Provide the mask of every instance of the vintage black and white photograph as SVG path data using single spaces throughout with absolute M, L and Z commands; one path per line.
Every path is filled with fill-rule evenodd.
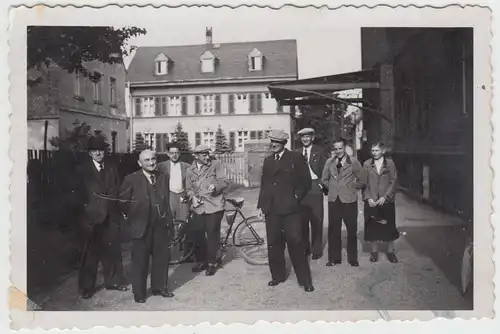
M 17 33 L 24 36 L 25 75 L 16 80 L 25 85 L 25 126 L 26 147 L 18 150 L 23 156 L 25 176 L 25 207 L 24 221 L 12 221 L 25 227 L 25 288 L 28 312 L 61 311 L 371 311 L 369 318 L 391 320 L 390 311 L 427 311 L 425 317 L 490 317 L 493 303 L 491 251 L 492 233 L 488 215 L 491 210 L 489 100 L 486 90 L 490 84 L 488 35 L 490 12 L 471 7 L 446 10 L 401 8 L 397 14 L 383 9 L 217 8 L 141 8 L 116 6 L 103 8 L 44 8 L 41 14 L 25 7 Z M 396 318 L 411 320 L 419 317 L 399 314 Z M 352 313 L 347 319 L 363 320 Z M 19 135 L 12 130 L 11 141 Z

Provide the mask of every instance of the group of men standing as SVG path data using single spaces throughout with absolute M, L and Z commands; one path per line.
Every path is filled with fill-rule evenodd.
M 175 143 L 168 146 L 169 161 L 157 163 L 156 153 L 150 149 L 140 152 L 138 162 L 139 170 L 126 176 L 121 183 L 115 164 L 104 159 L 106 147 L 104 140 L 99 137 L 91 137 L 88 148 L 90 158 L 78 167 L 77 185 L 76 189 L 82 209 L 79 215 L 85 241 L 79 277 L 79 286 L 83 299 L 91 298 L 95 292 L 96 277 L 99 261 L 103 266 L 105 289 L 110 290 L 128 291 L 124 276 L 120 243 L 120 229 L 124 227 L 132 242 L 132 290 L 135 302 L 144 303 L 147 298 L 147 279 L 151 271 L 151 291 L 153 295 L 170 298 L 175 295 L 167 288 L 172 226 L 174 220 L 186 220 L 190 209 L 197 213 L 187 242 L 194 242 L 196 262 L 193 271 L 205 270 L 208 276 L 215 274 L 215 258 L 219 244 L 220 225 L 224 207 L 223 194 L 230 184 L 223 174 L 220 163 L 210 159 L 208 146 L 200 145 L 194 149 L 195 161 L 190 165 L 180 161 L 180 148 Z
M 303 146 L 295 151 L 290 151 L 285 148 L 289 136 L 283 131 L 271 131 L 269 136 L 272 153 L 264 162 L 258 205 L 259 210 L 265 215 L 268 244 L 268 251 L 271 280 L 267 285 L 274 286 L 286 281 L 286 273 L 284 251 L 286 243 L 299 285 L 307 292 L 314 291 L 308 257 L 317 260 L 323 256 L 323 240 L 324 196 L 328 194 L 329 210 L 328 239 L 329 246 L 327 267 L 341 263 L 341 224 L 344 219 L 348 234 L 348 261 L 351 266 L 359 266 L 357 258 L 357 193 L 362 184 L 361 165 L 356 159 L 347 155 L 344 140 L 334 141 L 334 154 L 330 157 L 324 149 L 314 144 L 315 131 L 311 127 L 298 131 Z

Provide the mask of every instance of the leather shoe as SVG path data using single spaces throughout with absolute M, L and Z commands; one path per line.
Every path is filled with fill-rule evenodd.
M 359 262 L 357 261 L 349 261 L 350 266 L 355 267 L 359 267 Z
M 395 253 L 387 253 L 387 257 L 390 262 L 393 263 L 397 263 L 398 261 L 397 257 L 396 257 Z
M 280 280 L 272 279 L 272 280 L 268 282 L 268 286 L 277 286 L 279 284 L 284 282 L 286 280 Z
M 206 276 L 213 276 L 216 272 L 216 266 L 214 265 L 209 265 L 206 270 Z
M 144 298 L 139 298 L 134 296 L 134 301 L 137 303 L 145 303 L 146 301 L 146 299 Z
M 174 297 L 174 295 L 173 293 L 168 291 L 169 290 L 154 290 L 156 291 L 152 291 L 153 296 L 161 296 L 166 298 L 170 298 Z
M 333 261 L 328 261 L 326 265 L 327 266 L 331 267 L 332 266 L 336 265 L 341 264 L 341 261 L 337 260 Z
M 199 264 L 195 264 L 192 268 L 192 272 L 199 273 L 197 272 L 202 272 L 202 271 L 207 269 L 207 265 L 202 263 L 197 263 Z
M 313 292 L 314 290 L 314 288 L 312 284 L 307 284 L 304 286 L 304 290 L 307 292 Z
M 111 286 L 107 286 L 106 289 L 107 290 L 123 291 L 127 291 L 130 289 L 126 286 L 122 285 L 109 285 Z
M 86 290 L 82 292 L 82 298 L 84 299 L 88 299 L 92 297 L 93 296 L 93 292 L 89 290 Z

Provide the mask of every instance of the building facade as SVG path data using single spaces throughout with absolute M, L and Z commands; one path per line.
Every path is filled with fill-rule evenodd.
M 296 40 L 287 40 L 215 44 L 212 40 L 212 32 L 207 28 L 205 44 L 197 45 L 160 47 L 139 47 L 134 56 L 128 69 L 130 100 L 128 113 L 131 119 L 131 147 L 137 141 L 142 140 L 159 152 L 165 151 L 167 142 L 175 140 L 175 129 L 180 122 L 192 148 L 200 144 L 206 144 L 215 149 L 216 133 L 219 127 L 223 130 L 229 145 L 236 153 L 244 151 L 246 141 L 251 140 L 264 139 L 269 131 L 273 129 L 283 130 L 289 134 L 291 130 L 290 111 L 289 107 L 282 107 L 271 97 L 267 87 L 272 82 L 297 79 L 297 51 Z
M 118 152 L 127 152 L 129 143 L 128 121 L 125 108 L 125 94 L 126 72 L 123 64 L 106 64 L 95 61 L 83 65 L 90 71 L 90 75 L 84 76 L 79 73 L 70 73 L 53 64 L 40 70 L 29 70 L 28 78 L 39 82 L 33 85 L 29 85 L 27 90 L 28 148 L 39 150 L 43 149 L 54 150 L 58 148 L 51 145 L 51 138 L 64 138 L 78 124 L 86 123 L 90 125 L 93 133 L 99 133 L 107 138 L 111 151 Z
M 368 141 L 372 142 L 385 137 L 391 142 L 391 149 L 398 168 L 400 185 L 411 193 L 443 208 L 472 219 L 473 211 L 473 43 L 472 28 L 406 28 L 367 28 L 362 30 L 363 66 L 369 68 L 373 66 L 381 68 L 381 81 L 388 83 L 390 98 L 393 102 L 391 108 L 386 108 L 387 114 L 392 121 L 392 125 L 369 115 L 365 121 Z M 381 105 L 380 94 L 366 89 L 362 95 L 375 107 Z

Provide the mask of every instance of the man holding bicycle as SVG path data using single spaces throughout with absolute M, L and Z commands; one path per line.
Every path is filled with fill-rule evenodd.
M 186 192 L 191 202 L 191 210 L 195 213 L 194 224 L 192 228 L 195 240 L 195 251 L 196 263 L 193 268 L 193 272 L 200 272 L 206 269 L 206 276 L 212 276 L 216 273 L 217 254 L 220 242 L 221 221 L 224 213 L 225 205 L 224 193 L 229 187 L 229 181 L 224 175 L 223 169 L 219 161 L 210 159 L 210 148 L 205 145 L 198 145 L 194 151 L 195 161 L 186 169 Z

